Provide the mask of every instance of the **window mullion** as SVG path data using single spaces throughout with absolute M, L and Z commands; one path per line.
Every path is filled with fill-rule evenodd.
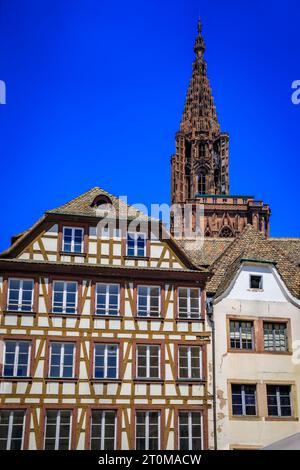
M 192 314 L 191 316 L 191 295 L 190 288 L 187 288 L 187 302 L 188 314 L 188 318 L 191 318 Z
M 145 425 L 146 432 L 146 436 L 144 437 L 146 437 L 145 441 L 146 439 L 146 450 L 149 450 L 149 413 L 147 410 L 146 415 L 146 427 Z
M 103 411 L 101 417 L 101 450 L 104 450 L 104 441 L 105 425 L 105 411 Z
M 55 442 L 55 450 L 58 450 L 59 446 L 60 428 L 60 423 L 61 419 L 60 414 L 60 409 L 57 413 L 56 424 Z
M 146 377 L 150 378 L 150 348 L 148 345 L 146 348 Z
M 105 313 L 108 314 L 109 312 L 109 286 L 107 283 L 106 288 L 105 304 Z
M 187 349 L 187 353 L 188 357 L 187 356 L 188 362 L 188 377 L 190 378 L 192 377 L 191 368 L 191 348 L 190 345 Z
M 22 309 L 22 304 L 23 288 L 23 280 L 20 280 L 20 286 L 18 296 L 18 311 Z
M 188 412 L 188 427 L 189 443 L 189 450 L 193 450 L 192 447 L 193 447 L 192 444 L 192 416 L 191 412 Z
M 147 287 L 147 316 L 150 316 L 151 312 L 150 311 L 150 289 L 151 288 Z
M 60 353 L 60 377 L 63 377 L 63 373 L 64 357 L 64 344 L 65 343 L 61 344 Z
M 281 416 L 281 411 L 280 396 L 280 392 L 279 387 L 276 387 L 276 396 L 277 404 L 278 416 Z
M 108 357 L 108 347 L 109 346 L 105 345 L 104 350 L 104 378 L 107 378 L 107 373 Z
M 243 385 L 241 389 L 242 397 L 242 411 L 243 415 L 246 415 L 246 407 L 245 392 L 244 386 Z
M 67 297 L 66 293 L 67 285 L 65 281 L 63 284 L 63 303 L 62 307 L 63 313 L 66 313 L 66 305 Z
M 19 342 L 16 342 L 15 355 L 14 359 L 14 363 L 13 376 L 17 376 L 17 372 L 19 359 Z
M 13 425 L 13 411 L 11 411 L 9 417 L 8 430 L 8 434 L 7 445 L 6 450 L 10 450 L 11 446 L 12 431 Z

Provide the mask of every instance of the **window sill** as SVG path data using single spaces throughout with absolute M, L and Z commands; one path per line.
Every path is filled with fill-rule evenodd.
M 137 383 L 145 384 L 149 383 L 163 384 L 164 382 L 164 380 L 159 378 L 135 378 L 134 377 L 133 382 L 139 384 Z
M 148 256 L 131 256 L 128 255 L 124 256 L 124 259 L 127 260 L 150 260 L 150 257 Z
M 205 379 L 196 379 L 186 378 L 188 379 L 182 378 L 177 378 L 176 380 L 176 384 L 193 385 L 203 385 L 207 382 L 206 381 Z
M 257 354 L 278 355 L 289 356 L 293 354 L 292 352 L 288 351 L 271 351 L 259 350 L 251 349 L 253 350 L 239 349 L 235 349 L 229 348 L 228 351 L 228 353 L 232 353 L 237 354 L 235 353 L 248 354 Z
M 192 322 L 199 323 L 204 323 L 205 321 L 205 319 L 200 317 L 198 318 L 184 318 L 176 317 L 175 320 L 177 322 L 181 322 L 194 323 Z
M 44 379 L 46 383 L 52 382 L 59 383 L 77 383 L 79 379 L 77 378 L 79 377 L 71 378 L 59 378 L 51 377 L 47 377 Z
M 297 417 L 290 416 L 286 417 L 272 416 L 274 417 L 268 416 L 266 418 L 265 416 L 265 421 L 277 421 L 281 422 L 288 421 L 295 421 L 295 422 L 299 421 L 299 418 Z
M 77 312 L 77 314 L 58 313 L 50 312 L 49 315 L 49 317 L 53 317 L 68 318 L 81 318 L 81 314 L 80 316 Z M 89 317 L 87 316 L 86 316 L 87 318 Z
M 123 381 L 119 378 L 109 378 L 111 379 L 106 378 L 100 379 L 102 378 L 93 378 L 89 380 L 91 380 L 91 383 L 104 383 L 102 384 L 116 383 L 118 384 L 122 382 Z
M 136 321 L 141 321 L 139 320 L 146 321 L 158 321 L 162 322 L 164 321 L 164 317 L 156 317 L 150 316 L 146 317 L 136 315 L 132 318 Z
M 87 257 L 87 253 L 86 252 L 82 253 L 72 252 L 61 251 L 59 252 L 61 256 L 74 256 L 83 257 Z
M 5 315 L 9 315 L 26 316 L 36 316 L 37 312 L 33 311 L 27 311 L 9 310 L 5 310 L 1 312 Z
M 264 292 L 264 289 L 258 288 L 248 288 L 247 291 L 252 292 Z
M 32 382 L 33 378 L 31 376 L 25 377 L 17 377 L 1 376 L 0 378 L 0 382 Z
M 98 314 L 95 313 L 92 315 L 93 319 L 101 319 L 118 320 L 122 320 L 123 318 L 124 317 L 119 314 L 120 315 L 116 315 Z
M 230 415 L 229 419 L 231 420 L 244 421 L 261 421 L 263 418 L 260 416 L 254 416 L 250 415 L 244 416 L 240 416 Z

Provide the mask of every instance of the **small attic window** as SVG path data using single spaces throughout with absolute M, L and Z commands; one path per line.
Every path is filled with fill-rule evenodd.
M 250 275 L 250 289 L 263 289 L 263 276 L 259 275 Z
M 92 208 L 96 209 L 96 213 L 100 216 L 104 216 L 108 214 L 112 209 L 113 208 L 112 203 L 112 202 L 108 196 L 100 194 L 93 201 L 91 205 Z
M 102 206 L 109 205 L 111 206 L 112 204 L 112 202 L 110 198 L 104 194 L 99 194 L 101 195 L 96 196 L 93 201 L 91 205 L 91 207 L 97 208 Z

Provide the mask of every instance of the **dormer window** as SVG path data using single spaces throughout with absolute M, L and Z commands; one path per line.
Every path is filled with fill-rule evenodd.
M 135 232 L 136 233 L 130 232 L 132 233 L 127 233 L 127 256 L 138 257 L 142 257 L 146 256 L 146 235 L 145 233 Z
M 97 215 L 102 216 L 104 216 L 108 214 L 113 208 L 112 202 L 110 198 L 103 194 L 99 194 L 93 201 L 91 205 L 96 211 Z
M 73 253 L 83 253 L 84 232 L 84 228 L 70 227 L 63 227 L 63 245 L 62 249 L 64 252 Z
M 250 275 L 250 289 L 259 289 L 259 290 L 263 289 L 263 277 L 260 275 Z

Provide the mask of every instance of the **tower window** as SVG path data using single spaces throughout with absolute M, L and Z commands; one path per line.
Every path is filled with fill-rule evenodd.
M 206 192 L 206 176 L 202 174 L 198 176 L 198 193 L 203 194 L 207 193 Z

